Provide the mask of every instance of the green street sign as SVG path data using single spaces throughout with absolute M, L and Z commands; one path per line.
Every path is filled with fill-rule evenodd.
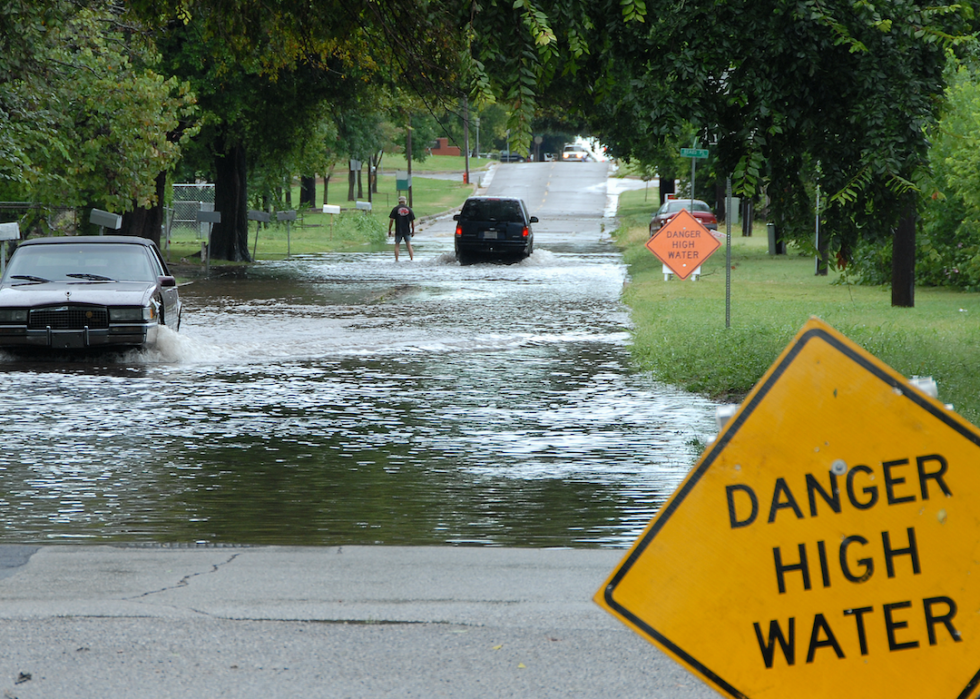
M 708 149 L 680 148 L 680 155 L 683 157 L 688 157 L 698 159 L 704 159 L 708 158 L 709 153 Z

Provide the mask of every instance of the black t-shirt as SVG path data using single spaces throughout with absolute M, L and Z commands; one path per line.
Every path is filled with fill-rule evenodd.
M 404 236 L 410 235 L 411 231 L 410 223 L 415 220 L 414 212 L 405 204 L 399 204 L 393 208 L 389 217 L 395 221 L 395 235 Z

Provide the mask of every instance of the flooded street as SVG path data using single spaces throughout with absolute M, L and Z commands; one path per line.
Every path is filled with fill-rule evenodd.
M 0 363 L 0 480 L 0 518 L 4 542 L 196 542 L 248 544 L 464 544 L 591 547 L 628 545 L 685 474 L 697 454 L 693 442 L 713 434 L 713 403 L 661 385 L 629 368 L 627 311 L 618 300 L 627 272 L 612 243 L 604 163 L 501 165 L 490 186 L 490 194 L 521 195 L 541 222 L 535 226 L 535 254 L 521 263 L 459 265 L 452 256 L 453 220 L 427 221 L 415 239 L 415 262 L 394 263 L 392 251 L 307 256 L 254 266 L 247 279 L 204 279 L 180 288 L 185 307 L 180 334 L 168 333 L 158 351 L 67 362 L 27 362 L 7 357 Z

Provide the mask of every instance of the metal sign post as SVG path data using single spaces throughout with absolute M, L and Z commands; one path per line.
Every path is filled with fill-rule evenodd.
M 726 205 L 725 209 L 726 227 L 726 308 L 725 325 L 726 329 L 730 328 L 731 322 L 731 247 L 732 243 L 731 236 L 732 229 L 731 220 L 732 198 L 732 190 L 731 179 L 729 176 L 726 180 Z
M 680 148 L 680 155 L 683 157 L 690 157 L 692 161 L 691 194 L 691 210 L 693 213 L 695 194 L 695 164 L 698 159 L 706 159 L 710 152 L 706 149 L 699 149 L 695 147 L 693 148 Z

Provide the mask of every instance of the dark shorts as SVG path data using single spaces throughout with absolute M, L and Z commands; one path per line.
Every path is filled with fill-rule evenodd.
M 411 234 L 401 234 L 395 233 L 395 243 L 398 244 L 404 240 L 408 245 L 410 242 Z

